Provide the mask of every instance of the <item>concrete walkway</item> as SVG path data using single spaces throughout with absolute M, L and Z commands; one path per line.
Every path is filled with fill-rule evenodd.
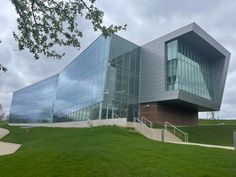
M 0 155 L 6 155 L 14 153 L 22 146 L 20 144 L 10 143 L 0 141 Z M 0 139 L 8 134 L 10 132 L 6 129 L 0 128 Z
M 202 144 L 198 143 L 184 142 L 180 139 L 168 131 L 166 129 L 164 132 L 164 142 L 176 144 L 187 145 L 198 146 L 212 148 L 217 148 L 230 150 L 234 150 L 236 149 L 232 146 L 222 146 L 218 145 Z M 127 124 L 128 127 L 132 127 L 136 129 L 136 131 L 142 134 L 146 137 L 150 139 L 156 140 L 158 141 L 162 141 L 162 136 L 161 138 L 162 133 L 162 129 L 150 128 L 145 125 L 140 123 L 134 122 L 135 123 L 131 123 Z
M 217 148 L 230 150 L 234 150 L 236 149 L 232 146 L 223 146 L 217 145 L 203 144 L 198 143 L 184 142 L 174 142 L 168 141 L 166 142 L 176 144 L 189 145 L 198 146 L 212 148 Z
M 9 133 L 9 130 L 1 128 L 0 129 L 0 139 L 5 136 Z

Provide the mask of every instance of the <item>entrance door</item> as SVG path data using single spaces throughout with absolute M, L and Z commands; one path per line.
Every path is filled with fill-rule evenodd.
M 134 109 L 133 112 L 133 119 L 136 118 L 140 117 L 139 116 L 139 113 L 137 109 Z

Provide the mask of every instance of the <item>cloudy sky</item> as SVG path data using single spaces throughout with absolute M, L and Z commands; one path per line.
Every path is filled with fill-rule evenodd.
M 231 52 L 231 59 L 221 110 L 219 114 L 221 118 L 236 118 L 236 46 L 235 48 L 236 40 L 236 0 L 202 0 L 198 1 L 192 0 L 119 0 L 97 0 L 97 4 L 105 13 L 104 21 L 106 25 L 115 24 L 119 25 L 124 24 L 128 25 L 127 31 L 118 33 L 118 34 L 139 45 L 141 45 L 190 23 L 195 22 L 199 25 L 228 50 Z M 80 51 L 74 48 L 63 48 L 59 50 L 66 52 L 66 56 L 61 60 L 56 60 L 44 58 L 40 58 L 40 60 L 34 60 L 33 56 L 26 51 L 17 51 L 17 46 L 12 36 L 12 31 L 16 31 L 16 15 L 14 7 L 9 1 L 1 1 L 0 12 L 0 38 L 2 42 L 0 46 L 0 63 L 5 65 L 8 69 L 7 73 L 0 72 L 0 104 L 4 106 L 5 111 L 9 112 L 12 96 L 12 92 L 16 90 L 29 85 L 47 77 L 55 74 L 60 71 L 70 62 L 84 49 L 99 36 L 99 33 L 94 33 L 90 25 L 84 21 L 81 25 L 85 36 L 81 40 L 82 49 Z

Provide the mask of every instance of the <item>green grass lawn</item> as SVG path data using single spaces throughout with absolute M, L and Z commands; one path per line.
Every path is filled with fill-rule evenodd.
M 216 125 L 220 124 L 229 125 L 236 125 L 236 120 L 222 120 L 224 119 L 220 120 L 215 120 L 203 119 L 199 119 L 199 125 Z
M 0 121 L 0 127 L 6 125 L 8 123 L 5 121 Z
M 188 133 L 189 138 L 189 142 L 199 143 L 208 144 L 218 145 L 233 146 L 233 131 L 236 131 L 236 120 L 215 120 L 199 119 L 199 125 L 195 126 L 178 126 L 178 128 L 187 133 Z M 154 125 L 154 128 L 163 128 L 163 126 L 158 125 Z
M 236 151 L 211 148 L 171 144 L 154 141 L 148 139 L 130 129 L 109 126 L 101 127 L 78 129 L 80 128 L 31 128 L 28 133 L 25 129 L 5 125 L 3 127 L 9 129 L 10 133 L 2 140 L 23 144 L 21 148 L 13 155 L 0 156 L 0 177 L 81 177 L 85 176 L 90 177 L 153 177 L 182 176 L 190 177 L 211 176 L 215 177 L 219 176 L 230 177 L 235 176 L 236 172 Z
M 201 143 L 206 144 L 222 145 L 229 146 L 233 146 L 233 133 L 234 129 L 236 132 L 236 125 L 217 125 L 219 126 L 213 125 L 215 126 L 210 125 L 206 125 L 202 126 L 201 125 L 197 126 L 183 127 L 178 127 L 182 130 L 187 133 L 188 133 L 189 138 L 189 142 Z

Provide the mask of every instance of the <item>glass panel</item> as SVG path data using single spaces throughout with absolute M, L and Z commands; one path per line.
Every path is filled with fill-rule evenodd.
M 212 76 L 212 70 L 210 62 L 207 58 L 203 57 L 199 53 L 189 46 L 185 44 L 180 41 L 175 40 L 170 42 L 166 44 L 167 52 L 167 90 L 172 90 L 181 89 L 188 92 L 207 99 L 211 100 L 213 99 Z
M 112 62 L 116 58 L 118 58 L 116 64 L 108 66 L 110 67 L 109 71 L 107 75 L 108 79 L 108 83 L 106 83 L 106 88 L 109 92 L 105 97 L 103 103 L 104 105 L 107 104 L 107 113 L 106 117 L 111 118 L 113 113 L 117 114 L 120 117 L 127 117 L 131 122 L 133 119 L 132 111 L 134 107 L 128 105 L 138 105 L 139 87 L 139 67 L 140 69 L 139 47 L 122 38 L 118 36 L 114 35 L 111 41 L 111 51 L 110 53 Z M 114 87 L 109 83 L 113 80 L 115 87 Z M 127 110 L 129 106 L 129 111 Z M 119 48 L 119 51 L 116 49 Z
M 52 122 L 53 114 L 53 104 L 55 100 L 56 93 L 55 90 L 58 77 L 56 75 L 36 83 L 32 85 L 22 89 L 15 92 L 14 92 L 11 109 L 10 116 L 10 122 L 16 122 L 14 123 L 23 122 L 27 123 L 34 122 L 32 123 L 47 122 Z
M 58 122 L 62 121 L 59 113 L 68 114 L 73 111 L 77 111 L 83 109 L 82 113 L 80 117 L 81 120 L 96 119 L 100 118 L 97 116 L 95 119 L 95 114 L 93 109 L 94 105 L 103 100 L 103 96 L 105 81 L 105 74 L 107 66 L 109 49 L 110 38 L 105 38 L 101 36 L 94 42 L 83 52 L 74 60 L 59 74 L 59 78 L 57 86 L 57 92 L 55 105 L 54 112 L 55 116 L 53 121 Z M 68 121 L 76 120 L 74 113 Z M 70 109 L 74 106 L 74 110 Z

